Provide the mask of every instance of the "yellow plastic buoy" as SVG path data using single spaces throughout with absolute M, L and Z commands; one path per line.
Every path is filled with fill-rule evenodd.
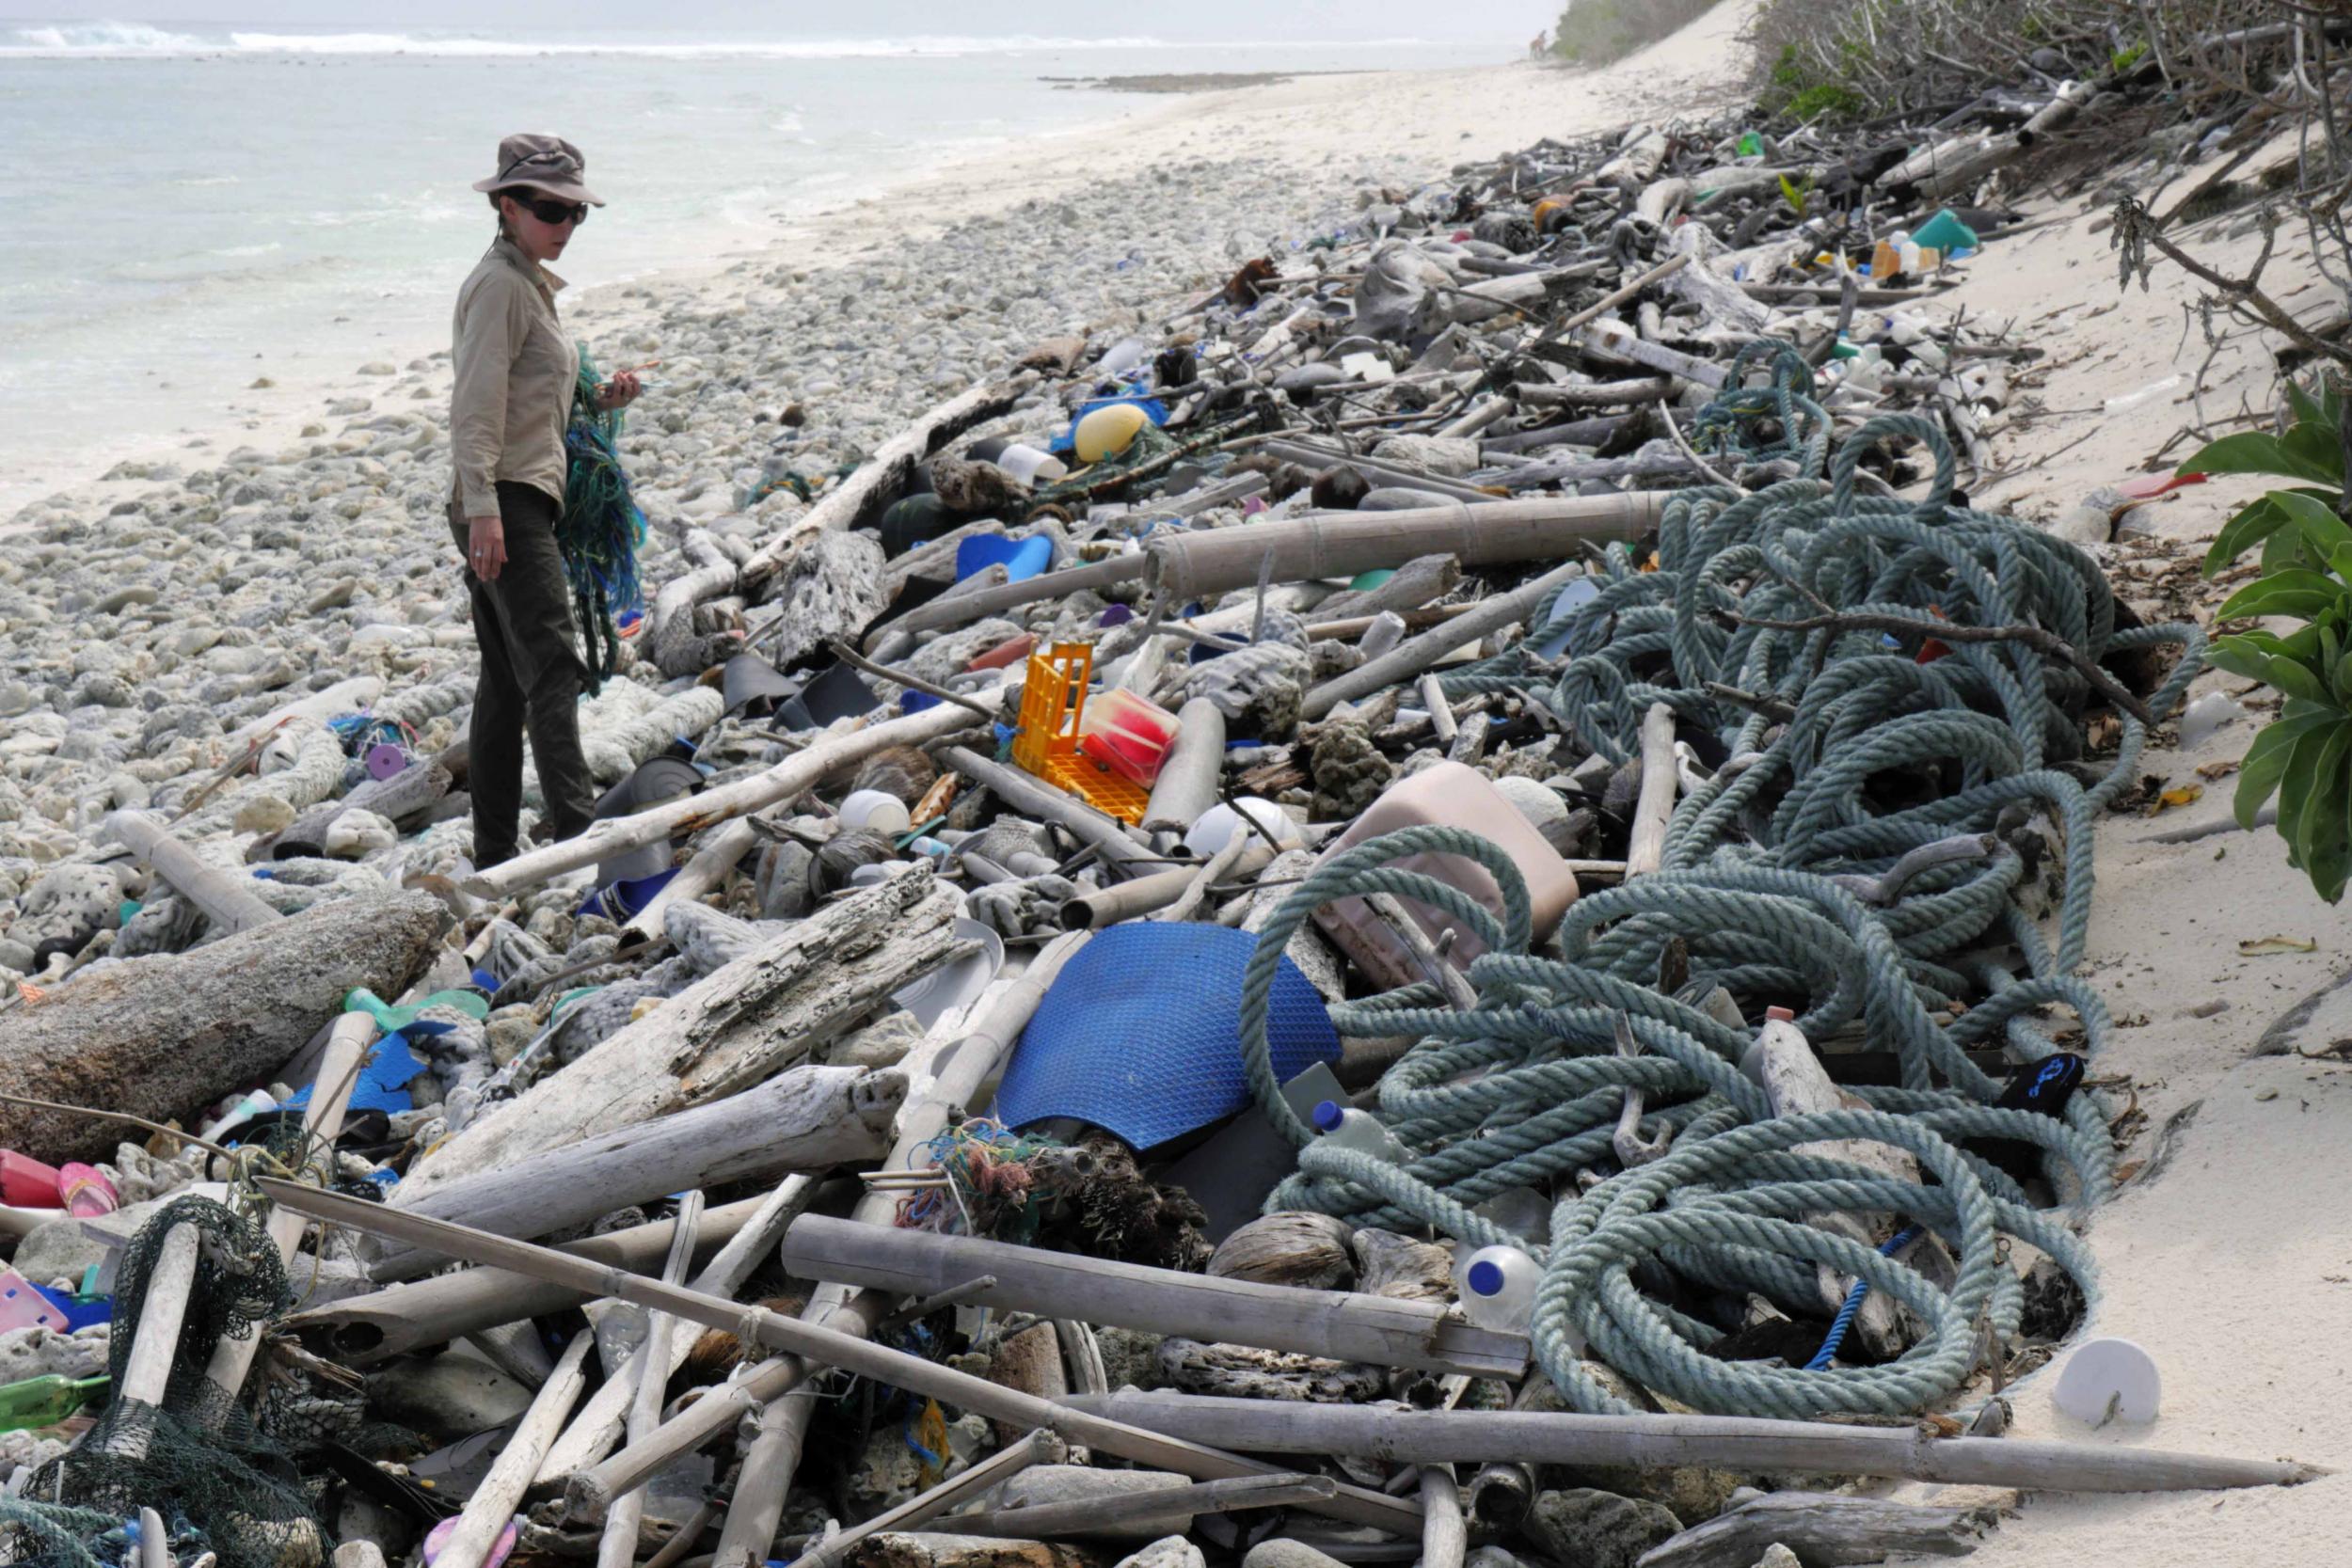
M 1094 409 L 1080 419 L 1073 431 L 1074 452 L 1081 463 L 1094 464 L 1125 452 L 1148 420 L 1142 410 L 1132 404 L 1116 404 Z

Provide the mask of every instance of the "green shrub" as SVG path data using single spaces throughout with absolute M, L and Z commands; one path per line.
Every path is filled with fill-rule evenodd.
M 1867 107 L 1865 100 L 1853 89 L 1836 83 L 1819 83 L 1807 87 L 1790 99 L 1781 112 L 1790 119 L 1802 122 L 1820 119 L 1835 120 L 1861 119 Z
M 1552 52 L 1563 59 L 1588 65 L 1607 64 L 1667 37 L 1715 8 L 1721 0 L 1571 0 L 1556 25 Z
M 2302 870 L 2328 903 L 2340 902 L 2352 873 L 2352 531 L 2341 515 L 2344 473 L 2342 389 L 2330 381 L 2314 395 L 2289 385 L 2295 420 L 2283 436 L 2249 431 L 2213 441 L 2181 466 L 2180 472 L 2269 474 L 2311 483 L 2266 492 L 2239 510 L 2220 531 L 2203 563 L 2209 578 L 2259 546 L 2262 572 L 2218 608 L 2217 620 L 2272 616 L 2304 623 L 2286 636 L 2259 629 L 2216 639 L 2206 657 L 2216 667 L 2271 687 L 2283 696 L 2279 718 L 2258 733 L 2242 764 L 2233 809 L 2242 827 L 2251 830 L 2257 811 L 2275 794 L 2279 797 L 2277 830 L 2288 844 L 2290 863 Z

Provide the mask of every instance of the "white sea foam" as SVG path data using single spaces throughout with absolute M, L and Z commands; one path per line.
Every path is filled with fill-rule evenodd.
M 1264 40 L 1174 41 L 1149 36 L 1097 38 L 1015 36 L 920 35 L 898 38 L 644 40 L 543 39 L 526 35 L 377 32 L 306 33 L 234 30 L 215 34 L 171 32 L 144 24 L 107 22 L 16 27 L 0 45 L 0 56 L 174 56 L 205 54 L 340 55 L 404 55 L 463 57 L 614 55 L 676 58 L 726 57 L 793 59 L 880 58 L 1181 49 L 1242 49 L 1263 46 Z M 1391 39 L 1322 42 L 1316 47 L 1336 51 L 1409 47 L 1422 40 Z
M 143 24 L 103 22 L 17 27 L 0 46 L 0 55 L 107 56 L 178 55 L 207 53 L 489 56 L 571 55 L 622 55 L 659 57 L 736 56 L 789 59 L 873 58 L 1052 52 L 1159 49 L 1171 46 L 1152 36 L 1088 39 L 1028 36 L 989 37 L 933 35 L 895 38 L 776 40 L 725 39 L 674 40 L 550 39 L 517 36 L 382 32 L 302 33 L 234 30 L 210 35 L 171 32 Z

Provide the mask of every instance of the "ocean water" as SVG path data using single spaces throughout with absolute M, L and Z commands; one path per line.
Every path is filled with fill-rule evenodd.
M 115 455 L 208 435 L 225 451 L 243 418 L 287 414 L 286 393 L 246 390 L 258 376 L 290 388 L 349 376 L 360 364 L 444 347 L 453 292 L 491 237 L 492 214 L 469 182 L 488 173 L 499 135 L 517 129 L 555 131 L 582 147 L 592 185 L 604 198 L 560 267 L 578 290 L 757 248 L 781 224 L 1036 134 L 1109 119 L 1138 105 L 1131 94 L 1061 87 L 1043 78 L 1227 71 L 1422 69 L 1508 58 L 1508 46 L 1389 42 L 1168 44 L 1143 36 L 1112 39 L 770 37 L 340 32 L 0 20 L 0 521 L 29 499 L 90 479 Z

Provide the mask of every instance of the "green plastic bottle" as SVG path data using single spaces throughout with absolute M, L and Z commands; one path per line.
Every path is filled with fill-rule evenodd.
M 0 1431 L 36 1429 L 54 1425 L 77 1414 L 86 1404 L 102 1396 L 110 1380 L 103 1374 L 78 1380 L 56 1374 L 48 1374 L 0 1386 Z

